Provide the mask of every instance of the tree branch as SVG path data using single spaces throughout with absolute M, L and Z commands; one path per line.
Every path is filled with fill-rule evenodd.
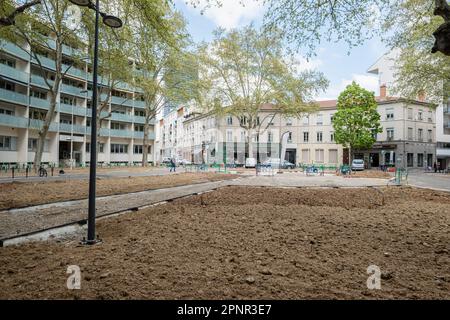
M 22 13 L 27 9 L 38 4 L 41 4 L 41 0 L 34 0 L 30 2 L 28 2 L 16 8 L 15 9 L 11 14 L 5 17 L 1 17 L 0 20 L 0 27 L 10 26 L 15 24 L 15 20 L 16 16 Z

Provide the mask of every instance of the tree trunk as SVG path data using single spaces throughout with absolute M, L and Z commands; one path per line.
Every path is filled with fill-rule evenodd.
M 252 132 L 254 132 L 250 129 L 248 129 L 248 135 L 247 139 L 248 143 L 248 158 L 253 158 L 253 154 L 252 137 Z
M 50 102 L 49 109 L 46 115 L 42 129 L 39 130 L 39 134 L 37 143 L 37 147 L 34 159 L 34 167 L 36 171 L 41 165 L 45 142 L 49 129 L 51 122 L 52 122 L 56 107 L 56 100 L 57 94 L 50 90 Z M 55 86 L 57 82 L 55 78 Z
M 149 121 L 147 117 L 146 118 L 144 126 L 144 131 L 143 146 L 143 150 L 142 167 L 147 167 L 148 165 L 148 135 Z

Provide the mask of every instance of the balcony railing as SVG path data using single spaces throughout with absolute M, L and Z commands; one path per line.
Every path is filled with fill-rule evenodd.
M 112 112 L 111 115 L 111 120 L 120 121 L 129 122 L 133 122 L 134 117 L 132 115 L 116 113 Z
M 141 124 L 145 124 L 145 117 L 138 116 L 134 116 L 134 122 L 137 123 Z
M 27 73 L 24 72 L 12 67 L 0 63 L 0 74 L 3 76 L 8 77 L 17 81 L 22 81 L 20 82 L 28 83 L 28 77 Z
M 68 94 L 73 95 L 84 98 L 86 94 L 83 88 L 75 87 L 70 85 L 62 84 L 61 85 L 61 92 Z
M 30 106 L 33 107 L 41 109 L 48 110 L 50 106 L 50 101 L 47 99 L 41 99 L 33 97 L 31 97 L 30 102 Z
M 87 109 L 82 107 L 75 106 L 63 104 L 61 103 L 59 107 L 59 111 L 63 113 L 72 114 L 80 116 L 85 116 L 86 114 Z
M 28 126 L 28 119 L 24 117 L 20 117 L 8 115 L 1 115 L 0 118 L 0 125 L 18 128 L 27 128 Z
M 111 99 L 111 103 L 119 105 L 132 106 L 133 106 L 133 100 L 129 98 L 125 98 L 112 96 Z
M 134 133 L 130 130 L 120 130 L 110 129 L 110 136 L 113 137 L 131 138 L 133 134 Z
M 79 134 L 85 134 L 86 132 L 87 127 L 79 125 L 75 125 L 70 124 L 60 123 L 59 126 L 59 130 L 62 132 L 66 132 L 71 133 L 71 132 Z
M 0 50 L 2 50 L 12 55 L 20 58 L 25 60 L 29 60 L 29 56 L 30 56 L 28 52 L 16 45 L 10 42 L 2 42 L 0 45 Z
M 137 100 L 135 100 L 133 105 L 135 106 L 133 107 L 140 108 L 145 108 L 145 101 Z
M 27 95 L 12 91 L 3 89 L 0 89 L 0 100 L 12 103 L 15 103 L 24 105 L 28 105 L 28 99 Z
M 29 119 L 29 128 L 32 129 L 36 129 L 38 130 L 42 128 L 44 123 L 45 122 L 40 120 L 34 119 Z M 58 130 L 58 123 L 54 122 L 51 122 L 49 127 L 49 131 L 53 132 L 57 132 Z

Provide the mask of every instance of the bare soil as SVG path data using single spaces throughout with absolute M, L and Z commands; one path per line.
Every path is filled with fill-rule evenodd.
M 450 195 L 446 193 L 412 188 L 312 189 L 289 189 L 238 187 L 227 187 L 213 192 L 180 200 L 134 213 L 99 221 L 98 230 L 104 242 L 92 247 L 78 246 L 76 241 L 35 243 L 0 249 L 0 299 L 55 299 L 323 299 L 450 299 Z M 78 265 L 81 269 L 81 290 L 68 290 L 66 286 L 68 265 Z M 378 265 L 382 271 L 381 290 L 367 290 L 368 265 Z
M 68 180 L 29 182 L 22 182 L 0 183 L 0 210 L 64 201 L 86 199 L 88 194 L 88 179 L 68 179 Z M 192 184 L 231 179 L 236 178 L 236 175 L 209 173 L 181 173 L 172 175 L 139 177 L 111 178 L 97 178 L 97 196 L 101 196 L 114 195 L 156 189 Z
M 363 171 L 352 171 L 351 178 L 369 178 L 388 179 L 394 177 L 394 173 L 384 172 L 380 170 L 365 170 Z M 342 174 L 337 174 L 340 175 Z

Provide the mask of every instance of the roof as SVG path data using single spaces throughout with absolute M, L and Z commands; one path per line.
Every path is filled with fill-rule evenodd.
M 376 102 L 379 104 L 386 104 L 395 103 L 406 102 L 427 106 L 431 106 L 434 104 L 430 103 L 416 100 L 409 100 L 404 98 L 398 97 L 388 97 L 382 98 L 378 96 L 379 97 L 375 97 Z M 337 100 L 324 100 L 322 101 L 317 101 L 318 106 L 319 105 L 320 109 L 332 109 L 336 108 L 337 102 Z

